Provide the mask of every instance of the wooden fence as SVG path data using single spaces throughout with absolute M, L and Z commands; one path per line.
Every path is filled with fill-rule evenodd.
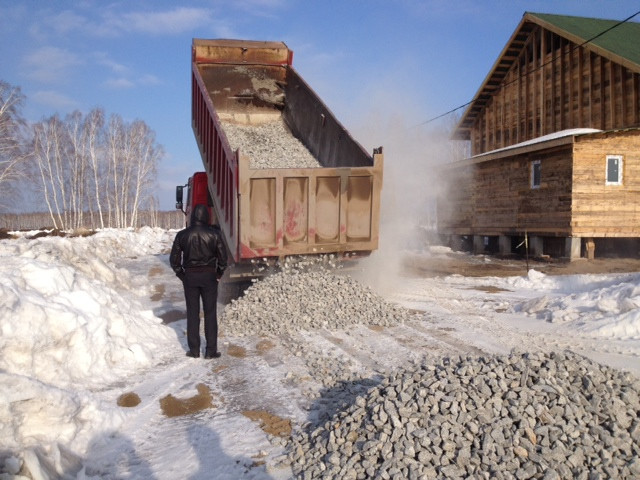
M 11 231 L 28 230 L 53 229 L 53 223 L 49 214 L 45 212 L 38 212 L 34 213 L 8 213 L 0 214 L 0 229 Z M 185 227 L 185 218 L 182 212 L 176 210 L 174 211 L 166 211 L 160 212 L 142 211 L 137 214 L 138 221 L 136 226 L 137 228 L 145 226 L 167 229 L 180 229 Z M 90 229 L 98 228 L 98 225 L 92 225 L 89 217 L 87 216 L 87 223 L 84 227 Z

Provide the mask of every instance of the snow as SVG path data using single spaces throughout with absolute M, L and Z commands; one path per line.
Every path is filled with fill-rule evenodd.
M 502 148 L 488 151 L 470 158 L 480 158 L 504 151 L 507 151 L 523 147 L 540 144 L 550 141 L 571 136 L 577 136 L 594 133 L 600 133 L 602 130 L 590 128 L 575 128 L 558 131 L 548 134 Z
M 254 354 L 257 339 L 221 337 L 223 357 L 218 363 L 186 358 L 185 320 L 182 290 L 168 264 L 168 252 L 176 231 L 145 228 L 138 230 L 102 230 L 88 237 L 45 237 L 29 239 L 35 232 L 20 232 L 20 238 L 0 242 L 0 479 L 11 478 L 27 469 L 34 478 L 209 478 L 215 469 L 216 478 L 287 478 L 290 472 L 277 463 L 284 453 L 284 443 L 272 442 L 256 423 L 240 413 L 244 409 L 264 409 L 300 424 L 306 420 L 305 390 L 311 388 L 305 377 L 303 361 L 297 357 L 282 359 L 282 344 L 261 356 Z M 390 300 L 426 313 L 424 323 L 390 328 L 382 342 L 380 334 L 365 327 L 339 332 L 306 332 L 300 336 L 310 350 L 347 354 L 363 365 L 396 366 L 421 349 L 431 354 L 465 352 L 505 353 L 515 348 L 571 349 L 618 368 L 640 375 L 640 274 L 575 275 L 549 276 L 534 270 L 510 277 L 486 277 L 402 278 L 382 293 Z M 158 401 L 170 394 L 182 400 L 194 397 L 201 382 L 210 387 L 214 407 L 183 416 L 169 417 L 162 412 Z M 140 405 L 128 409 L 115 402 L 120 394 L 133 391 L 142 399 Z M 247 352 L 247 359 L 229 355 L 231 345 Z M 450 250 L 435 246 L 428 255 L 450 255 Z M 176 321 L 162 321 L 175 311 Z
M 552 293 L 547 294 L 519 305 L 518 310 L 534 317 L 556 323 L 565 323 L 568 327 L 580 333 L 595 337 L 604 337 L 628 340 L 640 339 L 640 275 L 610 276 L 598 275 L 600 276 L 588 275 L 547 278 L 538 273 L 538 279 L 530 283 L 529 288 L 538 288 L 542 281 Z M 527 288 L 526 282 L 519 284 Z

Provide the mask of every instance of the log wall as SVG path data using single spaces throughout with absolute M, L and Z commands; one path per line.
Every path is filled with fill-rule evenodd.
M 565 236 L 570 234 L 572 201 L 571 195 L 572 162 L 571 145 L 496 159 L 468 165 L 464 167 L 452 167 L 446 171 L 445 177 L 450 187 L 450 196 L 438 202 L 438 228 L 441 233 L 459 235 L 513 235 L 527 232 L 532 235 Z M 541 161 L 541 184 L 539 188 L 531 188 L 531 164 L 535 161 Z M 455 188 L 465 184 L 465 189 Z
M 440 186 L 442 190 L 437 202 L 437 209 L 438 229 L 439 233 L 448 234 L 467 235 L 473 233 L 474 205 L 474 193 L 477 188 L 474 176 L 475 166 L 471 165 L 465 167 L 457 168 L 452 166 L 446 167 L 440 172 Z
M 572 219 L 572 232 L 574 236 L 589 237 L 640 237 L 640 130 L 631 130 L 590 135 L 577 138 L 574 148 Z M 621 155 L 623 159 L 622 166 L 622 185 L 606 185 L 606 155 Z

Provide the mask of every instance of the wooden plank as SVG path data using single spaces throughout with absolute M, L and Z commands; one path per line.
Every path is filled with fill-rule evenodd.
M 615 128 L 616 124 L 616 111 L 615 107 L 616 101 L 615 88 L 616 84 L 615 80 L 614 63 L 608 60 L 609 88 L 609 104 L 610 128 Z
M 516 135 L 516 144 L 522 141 L 521 125 L 522 113 L 522 98 L 521 100 L 522 92 L 522 76 L 521 59 L 521 55 L 518 61 L 518 68 L 516 74 L 518 75 L 517 84 L 517 109 L 516 122 L 517 126 Z
M 548 123 L 547 118 L 547 114 L 550 113 L 552 118 L 553 106 L 553 81 L 550 86 L 551 107 L 550 112 L 547 112 L 545 106 L 545 78 L 547 67 L 546 65 L 548 56 L 546 53 L 546 46 L 547 32 L 543 29 L 540 39 L 540 51 L 541 65 L 540 72 L 541 70 L 540 79 L 541 90 L 540 99 L 540 107 L 541 129 L 540 135 L 544 135 L 547 130 L 546 126 Z M 551 77 L 553 77 L 553 61 L 549 67 L 551 73 Z M 553 55 L 553 45 L 551 45 L 551 55 Z M 551 121 L 551 127 L 553 130 L 553 121 Z
M 501 88 L 501 98 L 500 121 L 500 131 L 501 131 L 499 148 L 505 147 L 505 122 L 506 100 L 506 88 Z
M 620 90 L 621 112 L 621 124 L 626 125 L 627 110 L 627 106 L 628 98 L 626 84 L 626 69 L 618 65 L 620 76 Z
M 565 83 L 566 79 L 565 70 L 565 52 L 566 43 L 564 39 L 560 39 L 559 58 L 560 67 L 559 78 L 560 83 L 559 92 L 559 104 L 560 110 L 559 112 L 560 116 L 558 130 L 562 130 L 566 128 L 565 109 Z
M 633 77 L 633 91 L 631 95 L 632 100 L 631 103 L 631 107 L 633 110 L 633 123 L 637 125 L 640 124 L 640 74 L 634 72 Z
M 605 83 L 604 70 L 605 72 L 604 63 L 604 58 L 601 56 L 598 57 L 599 69 L 599 83 L 600 81 L 599 89 L 599 93 L 600 103 L 599 107 L 600 123 L 600 129 L 605 131 L 606 127 L 606 120 L 605 97 Z
M 534 47 L 529 67 L 530 69 L 530 96 L 531 94 L 530 103 L 530 116 L 528 120 L 528 128 L 527 139 L 535 138 L 536 134 L 536 118 L 538 106 L 537 100 L 538 76 L 536 73 L 536 66 L 537 64 L 535 56 L 535 49 Z
M 488 114 L 485 114 L 482 118 L 484 123 L 484 140 L 482 143 L 482 150 L 485 151 L 491 150 L 489 143 L 489 125 Z M 485 112 L 486 113 L 486 109 Z
M 584 67 L 584 57 L 583 53 L 584 51 L 581 47 L 578 51 L 579 58 L 578 59 L 579 68 L 578 71 L 579 78 L 578 97 L 578 120 L 577 124 L 578 126 L 586 124 L 587 125 L 584 121 L 584 112 L 583 107 L 584 99 L 583 95 L 584 83 L 584 75 L 583 71 Z
M 494 95 L 491 100 L 490 110 L 491 116 L 491 130 L 490 134 L 491 144 L 491 149 L 497 149 L 497 137 L 496 139 L 497 131 L 497 107 L 496 96 Z
M 525 66 L 526 70 L 524 91 L 525 107 L 524 130 L 522 140 L 523 141 L 529 138 L 530 133 L 529 124 L 529 117 L 530 103 L 529 99 L 530 85 L 530 76 L 529 72 L 530 68 L 529 63 L 525 57 Z
M 594 87 L 593 89 L 594 83 L 594 54 L 589 51 L 589 90 L 588 94 L 589 102 L 589 127 L 595 128 L 596 124 L 595 120 L 593 117 L 594 112 L 593 105 Z

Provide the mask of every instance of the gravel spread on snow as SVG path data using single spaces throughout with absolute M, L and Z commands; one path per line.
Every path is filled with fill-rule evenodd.
M 378 478 L 389 479 L 424 478 L 534 478 L 547 479 L 576 478 L 580 479 L 603 478 L 631 479 L 640 477 L 640 381 L 630 374 L 602 366 L 576 354 L 567 353 L 514 353 L 508 356 L 463 357 L 416 363 L 385 377 L 378 384 L 369 378 L 360 383 L 336 384 L 334 393 L 341 396 L 348 407 L 334 411 L 330 418 L 306 425 L 297 431 L 290 443 L 289 461 L 297 478 Z
M 232 150 L 240 149 L 240 153 L 250 157 L 250 168 L 255 169 L 282 168 L 317 168 L 321 166 L 308 149 L 290 131 L 281 118 L 276 121 L 258 125 L 241 125 L 228 122 L 223 123 L 224 130 Z
M 331 330 L 340 329 L 356 324 L 363 324 L 389 326 L 406 321 L 412 317 L 411 312 L 403 307 L 387 302 L 370 288 L 347 276 L 333 273 L 325 268 L 318 267 L 310 270 L 291 268 L 277 272 L 253 284 L 245 291 L 243 296 L 227 305 L 221 317 L 220 324 L 226 335 L 279 335 L 304 330 L 313 330 L 324 328 Z

